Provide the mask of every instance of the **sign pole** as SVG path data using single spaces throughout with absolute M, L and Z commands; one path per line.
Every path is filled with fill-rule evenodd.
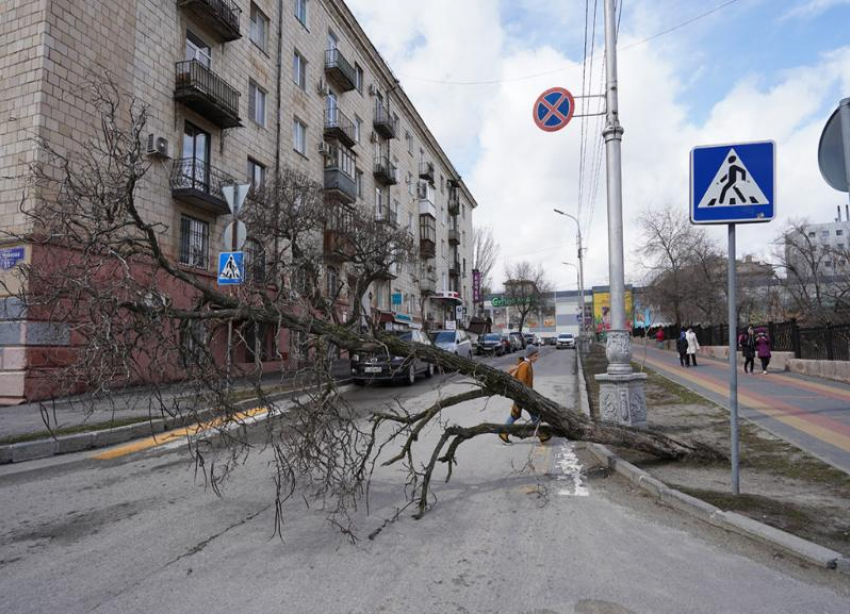
M 740 494 L 739 479 L 739 445 L 738 422 L 738 392 L 737 369 L 737 308 L 736 285 L 736 225 L 732 222 L 728 227 L 728 329 L 730 383 L 729 391 L 730 399 L 732 492 L 736 495 Z

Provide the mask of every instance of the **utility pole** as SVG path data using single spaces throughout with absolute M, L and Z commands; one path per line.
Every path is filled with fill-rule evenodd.
M 584 252 L 582 238 L 581 228 L 579 220 L 574 216 L 556 208 L 554 210 L 556 213 L 571 219 L 576 223 L 577 229 L 578 259 L 579 264 L 578 268 L 580 298 L 581 320 L 580 329 L 582 338 L 586 335 L 585 307 L 584 279 L 583 274 L 583 260 Z
M 630 332 L 627 326 L 625 302 L 624 251 L 623 228 L 621 146 L 623 130 L 619 120 L 618 95 L 616 0 L 604 0 L 605 29 L 606 103 L 606 124 L 603 134 L 606 146 L 608 237 L 611 328 L 607 333 L 606 355 L 609 363 L 607 373 L 595 376 L 600 383 L 600 396 L 601 416 L 602 420 L 635 426 L 646 426 L 646 402 L 644 390 L 645 373 L 634 373 L 630 363 L 632 356 Z

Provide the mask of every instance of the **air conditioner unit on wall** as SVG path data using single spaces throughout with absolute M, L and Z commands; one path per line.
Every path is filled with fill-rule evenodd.
M 169 141 L 164 137 L 152 133 L 148 135 L 146 154 L 156 157 L 165 158 L 170 158 L 170 152 Z
M 317 150 L 319 154 L 324 155 L 328 155 L 330 152 L 330 148 L 328 144 L 323 141 L 319 143 Z
M 324 79 L 319 79 L 317 82 L 317 93 L 322 96 L 327 96 L 330 92 L 329 87 L 327 83 Z
M 373 131 L 370 135 L 370 142 L 373 143 L 377 143 L 378 141 L 378 135 L 377 133 Z
M 370 96 L 375 96 L 377 95 L 379 91 L 378 84 L 374 82 L 369 85 L 368 91 Z

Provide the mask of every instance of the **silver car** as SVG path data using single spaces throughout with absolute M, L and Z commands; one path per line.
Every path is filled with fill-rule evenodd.
M 471 340 L 468 334 L 464 331 L 460 330 L 457 331 L 445 330 L 436 331 L 432 334 L 432 338 L 434 345 L 450 353 L 466 358 L 470 358 L 472 354 L 473 348 Z
M 558 335 L 556 342 L 556 349 L 563 349 L 561 348 L 574 349 L 575 347 L 575 339 L 572 333 L 562 333 Z

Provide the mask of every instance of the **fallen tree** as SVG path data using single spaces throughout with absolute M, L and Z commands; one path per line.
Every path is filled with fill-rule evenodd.
M 245 207 L 249 235 L 258 247 L 252 253 L 252 281 L 230 291 L 216 286 L 206 263 L 175 258 L 167 226 L 152 219 L 138 193 L 150 178 L 145 149 L 146 109 L 136 101 L 124 99 L 108 80 L 93 85 L 93 102 L 101 120 L 90 143 L 76 151 L 59 151 L 50 143 L 40 142 L 45 162 L 32 168 L 32 192 L 21 207 L 30 222 L 27 231 L 13 236 L 33 246 L 39 261 L 20 266 L 20 299 L 33 317 L 69 329 L 74 345 L 55 355 L 50 384 L 57 394 L 84 391 L 96 398 L 111 398 L 137 382 L 153 382 L 152 410 L 194 412 L 214 406 L 220 419 L 219 438 L 190 441 L 195 461 L 216 490 L 255 446 L 244 429 L 228 429 L 240 419 L 234 387 L 246 388 L 263 404 L 274 407 L 270 392 L 280 381 L 293 382 L 304 392 L 287 415 L 287 421 L 267 420 L 264 443 L 273 451 L 280 521 L 281 503 L 298 492 L 324 503 L 333 517 L 345 516 L 365 492 L 376 463 L 403 463 L 408 472 L 407 495 L 421 516 L 427 509 L 435 468 L 445 465 L 450 478 L 461 445 L 479 436 L 504 433 L 527 438 L 539 430 L 576 441 L 588 441 L 634 449 L 664 458 L 720 459 L 716 450 L 649 431 L 598 423 L 547 398 L 500 370 L 444 352 L 434 346 L 407 342 L 382 330 L 361 304 L 372 283 L 385 277 L 390 269 L 419 258 L 407 231 L 376 222 L 368 211 L 350 208 L 342 225 L 337 210 L 326 206 L 320 185 L 292 169 L 282 169 L 262 187 L 257 186 Z M 410 360 L 415 357 L 470 378 L 474 389 L 443 399 L 424 411 L 410 414 L 401 403 L 392 408 L 377 408 L 365 422 L 339 395 L 331 375 L 332 358 L 342 352 L 380 352 Z M 483 423 L 470 427 L 459 427 L 444 411 L 487 397 L 506 397 L 542 418 L 540 427 Z M 440 437 L 422 465 L 414 461 L 413 451 L 425 426 L 440 428 Z M 164 390 L 176 378 L 195 394 L 194 401 L 175 409 Z M 329 227 L 333 229 L 333 250 L 345 253 L 344 275 L 323 263 Z M 231 359 L 234 345 L 253 359 L 237 364 Z

